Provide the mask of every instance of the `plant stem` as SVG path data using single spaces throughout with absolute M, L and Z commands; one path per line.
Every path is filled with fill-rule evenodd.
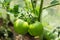
M 45 0 L 41 0 L 41 2 L 39 12 L 38 21 L 41 22 L 41 17 L 43 6 L 43 1 Z
M 54 6 L 59 5 L 60 5 L 60 3 L 56 3 L 58 4 L 54 4 L 43 8 L 43 10 Z
M 31 0 L 33 11 L 35 14 L 35 9 L 37 0 Z

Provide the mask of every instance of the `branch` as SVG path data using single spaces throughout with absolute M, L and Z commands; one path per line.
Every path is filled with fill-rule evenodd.
M 58 4 L 55 4 L 42 8 L 45 9 L 58 5 L 60 5 L 60 3 L 56 3 Z

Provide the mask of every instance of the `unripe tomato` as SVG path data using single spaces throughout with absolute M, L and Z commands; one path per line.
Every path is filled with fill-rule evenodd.
M 14 28 L 17 33 L 22 34 L 22 35 L 27 33 L 28 31 L 28 23 L 20 19 L 17 19 L 14 24 Z
M 35 23 L 30 25 L 28 31 L 32 36 L 37 36 L 42 34 L 43 32 L 43 27 L 41 23 L 39 22 L 35 22 Z

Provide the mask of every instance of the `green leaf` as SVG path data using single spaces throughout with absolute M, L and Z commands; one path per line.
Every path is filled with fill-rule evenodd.
M 18 12 L 19 6 L 20 5 L 15 5 L 13 9 L 14 14 L 15 13 L 20 13 Z
M 19 12 L 19 5 L 15 5 L 14 8 L 9 8 L 9 12 L 13 13 L 14 14 L 18 14 Z
M 59 3 L 59 1 L 55 0 L 54 0 L 50 3 L 53 4 Z

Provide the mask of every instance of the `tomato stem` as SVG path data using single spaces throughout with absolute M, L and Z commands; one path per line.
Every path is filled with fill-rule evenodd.
M 38 21 L 41 22 L 41 17 L 43 6 L 43 1 L 45 0 L 41 0 L 39 12 Z
M 43 8 L 43 10 L 49 8 L 59 5 L 60 5 L 60 3 L 56 3 L 56 4 L 51 5 Z
M 35 14 L 36 12 L 35 11 L 37 0 L 31 0 L 33 11 Z

